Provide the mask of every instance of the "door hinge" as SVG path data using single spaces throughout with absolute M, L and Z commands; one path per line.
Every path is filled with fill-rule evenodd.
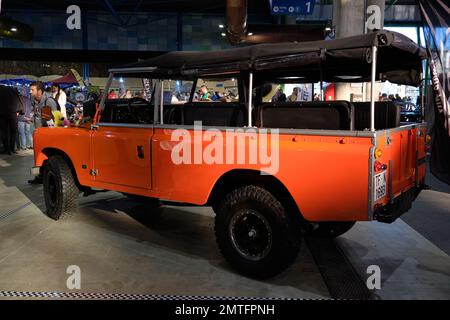
M 98 170 L 94 169 L 91 169 L 90 171 L 90 175 L 95 176 L 99 175 L 98 174 Z

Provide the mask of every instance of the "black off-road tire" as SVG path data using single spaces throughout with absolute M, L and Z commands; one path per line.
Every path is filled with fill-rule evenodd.
M 239 272 L 249 277 L 263 279 L 272 277 L 281 272 L 294 262 L 300 248 L 301 237 L 294 225 L 290 220 L 282 204 L 267 190 L 258 186 L 250 185 L 236 189 L 228 194 L 224 198 L 216 208 L 215 227 L 216 238 L 220 251 L 231 266 Z
M 49 158 L 44 168 L 43 181 L 44 196 L 46 207 L 46 215 L 55 220 L 66 219 L 72 216 L 76 212 L 78 211 L 78 205 L 79 189 L 72 171 L 64 158 L 60 156 L 56 155 Z
M 311 223 L 307 228 L 304 235 L 311 236 L 315 236 L 325 238 L 334 238 L 340 236 L 348 231 L 354 226 L 356 222 L 352 221 L 341 221 L 337 222 L 325 222 Z

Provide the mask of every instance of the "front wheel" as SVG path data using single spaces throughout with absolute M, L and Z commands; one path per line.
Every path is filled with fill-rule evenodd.
M 46 214 L 54 220 L 64 219 L 73 215 L 78 210 L 78 202 L 79 190 L 75 180 L 75 178 L 67 162 L 60 156 L 51 156 L 47 161 L 44 169 L 43 180 L 44 197 L 46 206 Z
M 276 275 L 288 267 L 295 259 L 299 251 L 301 239 L 289 219 L 283 206 L 270 192 L 258 186 L 249 185 L 239 188 L 227 194 L 216 209 L 215 228 L 216 238 L 220 251 L 231 266 L 244 275 L 255 278 L 268 278 Z

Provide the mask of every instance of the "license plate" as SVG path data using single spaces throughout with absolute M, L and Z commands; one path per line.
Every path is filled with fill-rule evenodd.
M 386 196 L 386 171 L 382 171 L 384 172 L 379 173 L 374 176 L 374 201 L 376 201 Z

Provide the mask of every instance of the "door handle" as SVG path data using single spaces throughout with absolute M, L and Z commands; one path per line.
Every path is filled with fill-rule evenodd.
M 137 146 L 137 155 L 139 159 L 144 159 L 144 147 L 142 146 Z

